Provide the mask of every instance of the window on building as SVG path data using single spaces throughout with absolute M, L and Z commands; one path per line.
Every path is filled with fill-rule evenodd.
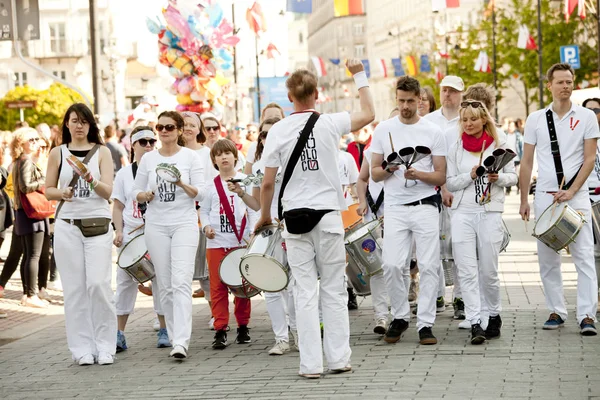
M 53 71 L 53 75 L 58 77 L 62 79 L 62 80 L 66 80 L 66 71 Z
M 365 53 L 365 46 L 363 45 L 355 45 L 354 48 L 354 57 L 356 58 L 360 58 L 364 57 Z
M 28 78 L 26 72 L 15 72 L 14 75 L 14 82 L 15 86 L 24 86 L 28 84 L 27 79 Z
M 50 31 L 50 48 L 53 53 L 66 53 L 66 37 L 65 30 L 66 32 L 65 23 L 60 22 L 56 22 L 49 25 Z
M 353 28 L 353 32 L 354 36 L 363 36 L 365 32 L 365 28 L 364 24 L 354 24 Z

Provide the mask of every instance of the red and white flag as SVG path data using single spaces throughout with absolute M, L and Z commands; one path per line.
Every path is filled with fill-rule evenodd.
M 440 69 L 437 66 L 435 69 L 436 79 L 436 83 L 438 83 L 438 84 L 443 80 L 444 76 Z
M 521 49 L 532 50 L 536 50 L 537 46 L 536 42 L 534 38 L 530 33 L 529 29 L 524 25 L 519 26 L 519 34 L 517 43 L 517 47 Z
M 251 7 L 247 9 L 246 14 L 246 19 L 248 23 L 250 28 L 255 34 L 259 34 L 261 32 L 266 32 L 267 28 L 266 19 L 262 11 L 262 7 L 259 3 L 255 1 Z
M 476 61 L 474 70 L 479 72 L 490 73 L 491 69 L 489 61 L 489 57 L 485 51 L 480 51 L 478 58 Z
M 379 68 L 383 77 L 386 78 L 388 77 L 388 71 L 385 59 L 377 59 L 377 61 L 376 61 Z
M 459 8 L 460 6 L 460 0 L 432 0 L 432 11 L 435 12 L 446 9 L 447 8 Z
M 441 58 L 444 59 L 449 59 L 450 57 L 450 56 L 447 52 L 443 51 L 439 51 L 438 53 Z
M 267 45 L 266 53 L 267 59 L 273 59 L 277 56 L 276 55 L 280 56 L 281 54 L 279 50 L 277 48 L 273 43 L 269 43 L 268 47 Z
M 318 77 L 322 77 L 327 75 L 326 68 L 325 64 L 322 58 L 318 57 L 311 57 L 311 60 L 316 71 L 316 73 Z
M 569 22 L 571 15 L 577 6 L 578 9 L 578 14 L 581 19 L 585 19 L 586 15 L 585 4 L 585 0 L 565 0 L 564 10 L 566 22 Z

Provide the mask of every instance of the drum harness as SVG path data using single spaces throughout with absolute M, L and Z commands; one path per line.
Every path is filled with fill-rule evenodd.
M 557 138 L 556 130 L 553 117 L 553 112 L 550 107 L 546 112 L 546 118 L 548 130 L 550 138 L 550 142 L 551 150 L 555 167 L 558 186 L 562 182 L 564 178 L 564 174 L 561 160 L 560 151 Z M 581 165 L 575 174 L 570 181 L 563 186 L 562 190 L 568 190 L 575 180 L 577 176 L 582 167 Z

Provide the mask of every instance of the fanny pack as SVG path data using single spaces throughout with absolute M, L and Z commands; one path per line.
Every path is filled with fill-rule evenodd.
M 102 217 L 97 218 L 77 219 L 64 219 L 62 220 L 78 227 L 84 237 L 90 237 L 99 236 L 107 233 L 110 225 L 111 219 Z
M 303 234 L 312 231 L 314 228 L 320 221 L 324 215 L 332 211 L 333 210 L 317 210 L 306 208 L 301 208 L 284 212 L 283 215 L 287 231 L 292 234 Z

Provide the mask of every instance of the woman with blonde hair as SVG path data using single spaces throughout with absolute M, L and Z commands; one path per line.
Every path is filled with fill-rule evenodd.
M 502 321 L 500 317 L 501 307 L 500 282 L 498 276 L 498 259 L 503 236 L 502 214 L 504 209 L 504 188 L 514 185 L 517 179 L 513 162 L 509 163 L 501 170 L 497 172 L 477 173 L 480 162 L 491 155 L 494 149 L 506 147 L 506 135 L 497 130 L 494 121 L 483 102 L 476 100 L 462 101 L 459 113 L 459 139 L 450 148 L 447 158 L 447 187 L 454 195 L 451 218 L 453 252 L 456 264 L 465 306 L 466 318 L 471 324 L 471 344 L 483 344 L 485 340 L 499 337 Z M 482 309 L 489 313 L 489 320 L 481 323 Z M 487 325 L 485 332 L 481 325 Z

